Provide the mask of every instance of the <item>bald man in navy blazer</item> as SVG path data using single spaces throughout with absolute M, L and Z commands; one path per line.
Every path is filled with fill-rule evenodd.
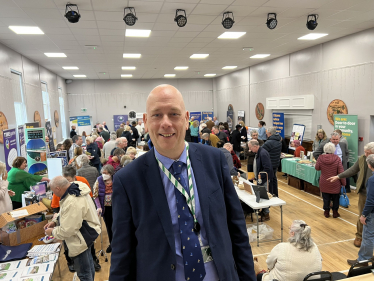
M 184 142 L 185 132 L 188 127 L 189 114 L 185 107 L 181 93 L 171 85 L 161 85 L 152 90 L 147 100 L 147 113 L 143 115 L 145 126 L 148 130 L 154 147 L 115 174 L 114 178 L 112 202 L 113 210 L 113 232 L 110 281 L 228 281 L 256 281 L 254 269 L 253 258 L 241 205 L 232 182 L 224 154 L 217 148 Z M 189 188 L 190 198 L 196 205 L 191 208 L 182 193 L 178 193 L 178 185 Z M 191 225 L 190 233 L 186 236 L 185 225 Z M 177 185 L 169 179 L 173 174 L 178 181 Z M 186 215 L 186 222 L 181 220 Z M 183 168 L 177 172 L 178 166 Z

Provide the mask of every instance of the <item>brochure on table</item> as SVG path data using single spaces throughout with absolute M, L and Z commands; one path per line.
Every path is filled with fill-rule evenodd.
M 39 175 L 48 175 L 47 160 L 47 152 L 45 140 L 45 128 L 26 128 L 25 131 L 26 148 L 27 156 L 27 160 L 30 174 Z
M 294 140 L 299 140 L 300 142 L 300 146 L 302 143 L 305 131 L 305 125 L 299 124 L 293 124 L 293 126 L 290 139 L 289 149 L 295 150 L 293 149 L 295 148 L 291 147 L 291 142 Z

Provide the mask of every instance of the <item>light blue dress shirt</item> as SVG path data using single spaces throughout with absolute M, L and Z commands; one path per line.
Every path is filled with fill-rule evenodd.
M 263 140 L 267 140 L 266 132 L 266 128 L 264 127 L 262 127 L 258 129 L 258 139 Z
M 175 187 L 161 169 L 159 169 L 165 192 L 167 199 L 171 217 L 175 241 L 176 257 L 177 264 L 176 267 L 176 281 L 185 281 L 183 258 L 181 246 L 180 232 L 178 220 L 178 216 L 175 193 Z M 191 164 L 191 169 L 193 185 L 196 203 L 195 208 L 197 219 L 201 227 L 200 233 L 203 246 L 209 245 L 202 215 L 197 188 L 192 167 Z M 213 260 L 212 262 L 204 263 L 205 267 L 206 275 L 203 281 L 218 281 L 219 279 L 216 267 Z M 155 155 L 160 162 L 169 170 L 173 164 L 174 160 L 166 157 L 159 154 L 155 148 Z M 187 168 L 186 155 L 186 147 L 178 160 L 184 163 L 182 170 L 182 176 L 188 184 Z
M 342 151 L 339 144 L 338 144 L 334 147 L 336 148 L 335 155 L 338 155 L 339 156 L 341 161 L 342 161 Z

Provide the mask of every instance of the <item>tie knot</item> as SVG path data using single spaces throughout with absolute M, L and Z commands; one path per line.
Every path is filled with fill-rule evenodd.
M 173 170 L 174 174 L 181 174 L 182 168 L 184 164 L 183 162 L 179 161 L 175 161 L 172 165 Z

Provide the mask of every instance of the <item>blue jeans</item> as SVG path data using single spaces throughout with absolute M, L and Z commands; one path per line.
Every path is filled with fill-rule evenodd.
M 358 261 L 368 260 L 372 258 L 373 257 L 374 243 L 374 217 L 373 213 L 372 213 L 367 216 L 366 221 L 366 225 L 363 226 L 362 242 L 361 245 L 360 249 L 358 253 Z
M 94 264 L 91 252 L 91 247 L 89 247 L 89 248 L 77 256 L 72 258 L 74 262 L 74 268 L 76 271 L 78 276 L 81 281 L 94 281 L 95 277 L 95 271 Z

